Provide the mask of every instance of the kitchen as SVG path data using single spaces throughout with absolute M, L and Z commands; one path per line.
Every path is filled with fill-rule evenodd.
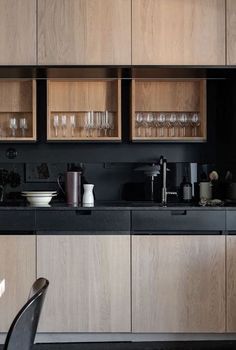
M 24 303 L 33 281 L 43 275 L 50 283 L 36 337 L 37 349 L 70 348 L 69 343 L 89 343 L 90 348 L 108 347 L 114 342 L 114 347 L 134 349 L 148 348 L 177 348 L 181 342 L 182 348 L 230 348 L 234 346 L 236 328 L 234 279 L 236 274 L 235 247 L 236 222 L 233 191 L 235 167 L 235 68 L 236 2 L 232 0 L 7 0 L 0 0 L 0 136 L 2 203 L 0 210 L 0 281 L 5 278 L 5 291 L 0 300 L 0 343 L 4 343 L 6 333 L 16 313 Z M 61 181 L 68 170 L 82 173 L 81 182 L 94 184 L 95 206 L 67 205 L 66 198 L 58 186 L 58 175 L 63 174 Z M 222 205 L 215 205 L 209 200 L 206 206 L 199 205 L 199 185 L 194 187 L 194 182 L 209 182 L 209 174 L 216 170 L 220 178 L 214 182 L 212 199 L 220 199 Z M 57 191 L 57 196 L 45 207 L 28 205 L 21 195 L 22 191 Z M 183 200 L 180 185 L 185 176 L 190 183 L 193 167 L 196 174 L 191 188 L 195 197 L 189 202 Z M 167 159 L 167 168 L 171 170 L 165 172 L 161 156 Z M 153 168 L 158 169 L 154 176 L 144 175 Z M 155 198 L 146 190 L 154 185 Z M 178 199 L 174 194 L 162 197 L 167 192 L 178 192 Z

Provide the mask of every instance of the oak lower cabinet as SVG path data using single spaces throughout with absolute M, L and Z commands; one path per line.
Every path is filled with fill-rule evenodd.
M 36 57 L 36 0 L 0 0 L 0 65 L 33 65 L 37 64 Z
M 226 237 L 227 241 L 227 294 L 227 306 L 226 310 L 227 318 L 227 332 L 230 332 L 235 333 L 236 331 L 236 311 L 235 313 L 236 307 L 236 236 L 234 235 L 230 235 Z
M 37 235 L 37 270 L 38 276 L 44 276 L 49 279 L 50 284 L 39 327 L 39 331 L 44 332 L 131 332 L 131 307 L 130 284 L 130 235 L 90 235 L 86 234 L 80 235 L 62 234 L 64 235 Z
M 38 64 L 41 65 L 131 65 L 131 0 L 40 0 L 38 3 Z
M 225 236 L 209 236 L 177 235 L 173 236 L 165 235 L 161 236 L 153 235 L 133 235 L 132 240 L 132 332 L 162 332 L 169 333 L 174 332 L 189 333 L 196 332 L 200 333 L 205 332 L 225 332 Z
M 132 0 L 132 65 L 225 65 L 225 0 Z
M 226 10 L 227 26 L 226 30 L 227 46 L 227 65 L 235 65 L 236 63 L 236 49 L 235 45 L 236 35 L 236 1 L 234 0 L 227 0 L 226 3 Z
M 30 289 L 36 277 L 36 255 L 35 248 L 36 238 L 32 235 L 0 235 L 0 280 L 5 280 L 5 291 L 0 300 L 0 332 L 7 332 L 13 320 L 17 313 L 27 300 Z

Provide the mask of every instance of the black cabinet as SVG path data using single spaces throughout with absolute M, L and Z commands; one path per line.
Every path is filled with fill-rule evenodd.
M 132 231 L 137 232 L 144 231 L 142 232 L 155 231 L 197 231 L 195 232 L 204 231 L 225 231 L 225 210 L 211 210 L 205 209 L 201 210 L 169 209 L 165 209 L 163 210 L 157 210 L 143 211 L 137 210 L 132 211 Z
M 130 231 L 130 211 L 112 210 L 66 210 L 68 211 L 52 210 L 47 211 L 45 210 L 37 210 L 36 219 L 36 226 L 38 231 L 95 231 L 93 232 L 102 231 Z

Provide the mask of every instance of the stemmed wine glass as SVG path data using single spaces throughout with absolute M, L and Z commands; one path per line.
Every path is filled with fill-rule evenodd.
M 97 136 L 100 137 L 101 135 L 101 112 L 96 112 L 95 115 L 95 127 Z
M 62 115 L 61 117 L 61 121 L 62 135 L 64 137 L 66 136 L 67 124 L 67 117 L 66 115 Z
M 16 131 L 18 127 L 17 119 L 15 117 L 11 117 L 13 118 L 10 118 L 10 121 L 9 126 L 11 130 L 12 137 L 15 137 L 16 135 Z
M 173 137 L 175 136 L 176 131 L 175 127 L 178 125 L 177 121 L 177 117 L 175 113 L 171 113 L 169 117 L 170 129 L 170 136 Z
M 160 129 L 160 134 L 159 132 L 160 137 L 163 137 L 164 135 L 164 126 L 166 123 L 166 115 L 163 113 L 159 113 L 161 114 L 158 114 L 156 118 L 157 118 L 156 121 L 157 124 Z
M 152 130 L 153 122 L 154 118 L 152 113 L 148 113 L 146 117 L 147 128 L 148 132 L 148 136 L 151 137 L 152 135 Z
M 75 115 L 70 115 L 70 122 L 71 132 L 71 136 L 74 137 L 74 133 L 76 125 L 75 119 Z
M 138 133 L 138 137 L 141 137 L 141 128 L 143 124 L 143 117 L 142 113 L 137 113 L 136 115 L 136 119 L 135 117 L 136 121 L 137 129 Z
M 58 137 L 58 133 L 59 123 L 59 116 L 58 115 L 54 115 L 53 120 L 53 126 L 55 130 L 55 137 Z
M 197 135 L 197 127 L 200 126 L 200 119 L 198 113 L 194 113 L 191 117 L 191 121 L 190 121 L 192 128 L 193 126 L 192 132 L 192 136 L 196 137 Z
M 184 137 L 186 136 L 186 128 L 188 121 L 188 117 L 186 113 L 183 113 L 178 116 L 178 121 L 181 128 L 181 136 Z
M 27 119 L 25 118 L 20 118 L 20 128 L 22 133 L 22 137 L 25 137 L 25 132 L 28 128 Z

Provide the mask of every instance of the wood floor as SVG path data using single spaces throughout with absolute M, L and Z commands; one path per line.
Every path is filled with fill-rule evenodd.
M 88 343 L 72 344 L 74 343 L 66 344 L 39 344 L 35 345 L 34 349 L 37 350 L 209 350 L 207 349 L 214 350 L 231 350 L 236 349 L 236 341 L 211 341 L 207 342 L 155 342 L 129 343 L 131 342 L 123 343 Z
M 236 349 L 236 341 L 211 341 L 205 342 L 205 341 L 193 342 L 138 342 L 133 343 L 129 342 L 119 343 L 120 342 L 110 343 L 71 343 L 49 344 L 37 344 L 34 346 L 34 350 L 209 350 L 231 350 Z M 3 350 L 3 346 L 0 344 L 0 350 Z

